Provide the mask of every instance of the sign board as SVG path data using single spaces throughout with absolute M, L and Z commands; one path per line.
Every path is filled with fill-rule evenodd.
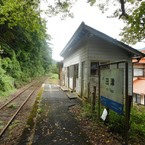
M 120 114 L 124 114 L 123 113 L 124 100 L 123 102 L 124 94 L 124 70 L 123 68 L 119 68 L 117 69 L 107 69 L 101 70 L 100 87 L 100 100 L 103 105 L 116 112 Z

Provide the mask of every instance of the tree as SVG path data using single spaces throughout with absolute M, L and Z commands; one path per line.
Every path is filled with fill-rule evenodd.
M 121 34 L 119 35 L 123 36 L 122 42 L 123 41 L 130 44 L 135 44 L 136 42 L 143 41 L 145 38 L 145 1 L 143 0 L 88 0 L 87 2 L 92 6 L 96 6 L 104 13 L 108 11 L 109 10 L 111 10 L 112 14 L 113 15 L 107 17 L 117 17 L 122 20 L 126 23 L 126 25 L 123 29 Z M 52 14 L 52 10 L 54 14 L 58 14 L 60 12 L 64 13 L 63 17 L 64 16 L 69 16 L 69 14 L 70 10 L 73 5 L 74 1 L 70 0 L 54 0 L 54 3 L 50 5 L 48 10 L 49 10 L 48 14 Z M 71 14 L 70 12 L 70 16 L 72 16 Z M 47 0 L 46 0 L 46 1 L 50 2 Z M 113 9 L 113 13 L 112 11 Z
M 9 84 L 13 87 L 19 87 L 23 81 L 27 81 L 32 79 L 30 78 L 41 76 L 48 73 L 51 62 L 52 56 L 52 52 L 50 47 L 48 41 L 50 41 L 50 37 L 46 33 L 46 24 L 44 20 L 40 16 L 41 12 L 39 8 L 40 3 L 39 0 L 0 0 L 0 63 L 0 69 L 3 70 L 0 80 L 0 85 L 4 86 L 2 91 L 8 90 L 5 84 Z M 6 79 L 3 78 L 8 78 Z
M 90 4 L 92 4 L 96 3 L 99 8 L 103 11 L 101 12 L 106 12 L 106 11 L 111 9 L 112 7 L 114 10 L 113 15 L 110 17 L 118 17 L 118 18 L 123 20 L 126 24 L 126 25 L 123 29 L 120 35 L 123 36 L 122 41 L 123 41 L 130 44 L 134 44 L 145 39 L 145 1 L 143 0 L 117 0 L 119 1 L 111 0 L 106 0 L 101 2 L 98 0 L 89 0 Z
M 43 24 L 45 29 L 45 27 L 45 24 L 43 19 L 41 19 L 40 14 L 41 12 L 39 8 L 40 2 L 39 0 L 0 0 L 0 24 L 1 26 L 4 25 L 8 27 L 10 29 L 14 28 L 15 26 L 19 26 L 30 32 L 36 32 L 40 35 L 42 36 L 46 33 L 43 32 L 46 30 L 41 28 Z

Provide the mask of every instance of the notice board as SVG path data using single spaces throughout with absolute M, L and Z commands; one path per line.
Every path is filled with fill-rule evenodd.
M 124 69 L 122 68 L 116 68 L 114 69 L 107 69 L 101 70 L 100 83 L 100 98 L 101 104 L 102 104 L 110 109 L 111 109 L 116 112 L 120 114 L 123 114 L 124 100 Z

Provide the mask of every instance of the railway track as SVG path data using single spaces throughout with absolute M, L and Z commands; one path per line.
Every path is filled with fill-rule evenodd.
M 44 81 L 44 78 L 42 81 L 42 79 L 39 81 L 35 81 L 34 83 L 27 87 L 16 95 L 11 99 L 3 105 L 1 106 L 0 107 L 0 125 L 1 123 L 0 132 L 0 138 L 1 138 L 12 123 L 15 119 L 18 114 L 21 110 L 27 103 L 29 99 L 30 99 L 33 94 L 35 94 L 35 93 Z

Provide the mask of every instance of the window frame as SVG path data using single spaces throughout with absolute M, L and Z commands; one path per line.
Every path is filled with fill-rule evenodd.
M 96 61 L 92 61 L 90 62 L 90 74 L 91 76 L 98 76 L 98 68 L 99 68 L 99 62 L 97 61 L 97 62 Z M 95 65 L 96 65 L 96 66 Z M 95 67 L 94 67 L 95 66 Z
M 144 75 L 144 69 L 142 68 L 134 68 L 133 72 L 133 76 L 136 77 L 143 77 Z M 141 72 L 139 72 L 140 69 Z M 136 71 L 135 72 L 135 70 L 136 70 Z

